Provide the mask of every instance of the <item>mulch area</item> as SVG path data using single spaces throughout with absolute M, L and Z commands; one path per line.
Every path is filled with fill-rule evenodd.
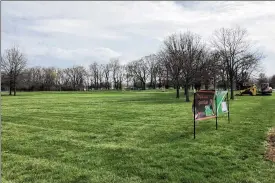
M 267 146 L 266 158 L 274 162 L 275 162 L 275 128 L 271 129 L 271 130 L 268 135 L 267 140 L 268 145 Z

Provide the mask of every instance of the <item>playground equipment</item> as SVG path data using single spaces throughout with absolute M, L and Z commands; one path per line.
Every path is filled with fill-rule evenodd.
M 261 91 L 260 91 L 262 95 L 265 95 L 272 94 L 272 89 L 273 91 L 272 87 L 269 86 L 269 83 L 261 83 Z
M 257 94 L 257 88 L 255 84 L 251 85 L 246 85 L 242 87 L 241 88 L 240 95 L 248 94 L 252 96 L 256 96 Z

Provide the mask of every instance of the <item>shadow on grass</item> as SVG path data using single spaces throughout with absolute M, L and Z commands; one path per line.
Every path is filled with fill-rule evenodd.
M 12 92 L 12 95 L 9 95 L 8 91 L 7 93 L 5 92 L 1 92 L 1 96 L 5 97 L 9 96 L 9 97 L 25 96 L 32 96 L 39 95 L 43 95 L 47 92 L 42 93 L 44 92 L 18 92 L 17 91 L 16 96 L 14 96 Z
M 267 96 L 271 97 L 273 95 L 269 94 L 264 95 L 260 94 L 255 95 L 257 96 L 245 95 L 241 95 L 237 94 L 234 96 L 241 97 L 254 97 L 265 96 L 263 97 Z
M 272 94 L 257 94 L 257 96 L 272 96 Z

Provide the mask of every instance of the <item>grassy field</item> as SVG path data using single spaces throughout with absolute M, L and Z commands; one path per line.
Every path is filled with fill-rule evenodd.
M 197 126 L 197 138 L 193 140 L 193 127 L 191 103 L 185 103 L 183 97 L 175 100 L 175 92 L 147 92 L 84 92 L 80 93 L 66 92 L 52 92 L 18 93 L 17 97 L 2 96 L 2 181 L 8 183 L 89 183 L 129 183 L 144 182 L 161 183 L 165 182 L 198 183 L 230 183 L 234 182 L 247 183 L 275 183 L 275 163 L 264 159 L 266 134 L 271 127 L 275 125 L 275 93 L 272 97 L 252 96 L 237 97 L 231 104 L 231 120 L 229 124 L 226 118 L 221 118 L 219 122 L 219 129 L 215 131 L 215 120 L 200 121 Z

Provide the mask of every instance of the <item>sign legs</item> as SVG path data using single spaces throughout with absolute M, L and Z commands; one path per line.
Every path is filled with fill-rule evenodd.
M 194 127 L 194 140 L 196 137 L 196 128 L 195 130 L 196 126 L 196 111 L 195 113 L 196 109 L 196 105 L 195 100 L 196 94 L 194 91 L 194 97 L 193 101 L 194 99 L 193 105 L 193 109 L 194 117 L 193 115 L 194 119 L 193 117 Z
M 217 100 L 217 96 L 215 96 L 215 101 L 216 115 L 216 131 L 218 128 L 218 111 Z

